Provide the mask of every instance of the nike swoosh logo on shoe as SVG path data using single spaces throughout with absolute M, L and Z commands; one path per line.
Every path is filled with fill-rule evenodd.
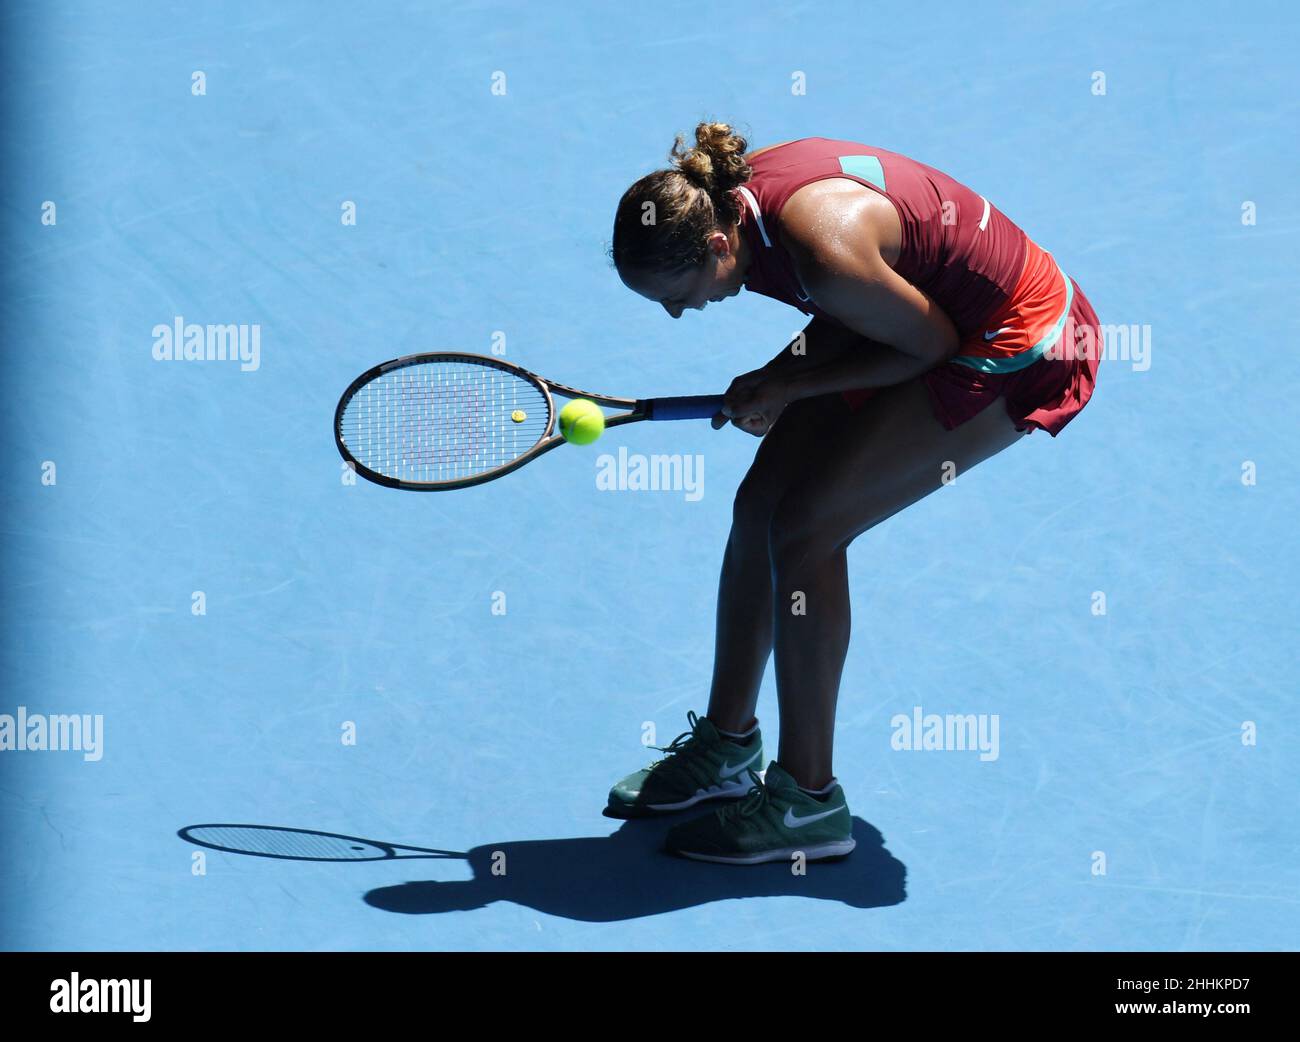
M 723 764 L 719 769 L 719 777 L 723 779 L 731 778 L 743 770 L 757 758 L 760 754 L 761 750 L 751 755 L 749 758 L 737 765 L 733 765 Z
M 830 810 L 801 817 L 794 816 L 793 808 L 787 808 L 783 821 L 787 828 L 795 829 L 828 817 L 839 812 L 843 806 L 838 806 Z
M 995 331 L 989 332 L 986 331 L 983 335 L 986 341 L 990 341 L 994 339 L 1002 333 L 1014 331 L 1009 327 L 1004 327 Z

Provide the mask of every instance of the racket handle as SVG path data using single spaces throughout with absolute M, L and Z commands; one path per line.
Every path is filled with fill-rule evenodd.
M 646 401 L 646 419 L 653 421 L 704 419 L 710 419 L 720 411 L 723 401 L 723 396 L 699 396 L 671 397 L 650 399 Z

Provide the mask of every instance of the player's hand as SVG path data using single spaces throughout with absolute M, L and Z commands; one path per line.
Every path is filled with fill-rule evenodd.
M 726 392 L 721 412 L 712 420 L 713 429 L 719 429 L 729 421 L 738 428 L 757 437 L 764 437 L 789 402 L 788 388 L 785 382 L 769 370 L 760 369 L 736 377 Z

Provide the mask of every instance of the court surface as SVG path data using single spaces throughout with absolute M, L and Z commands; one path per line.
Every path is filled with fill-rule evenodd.
M 1278 4 L 896 5 L 878 14 L 852 3 L 741 5 L 252 4 L 10 5 L 5 16 L 4 397 L 3 714 L 103 716 L 102 759 L 74 750 L 0 753 L 0 942 L 16 949 L 1293 949 L 1300 924 L 1296 671 L 1297 349 L 1295 237 L 1300 233 L 1294 7 Z M 630 181 L 661 164 L 673 134 L 709 115 L 742 123 L 754 145 L 813 135 L 860 139 L 935 164 L 996 202 L 1080 282 L 1105 322 L 1128 331 L 1127 357 L 1107 357 L 1093 404 L 1056 442 L 1040 433 L 870 533 L 851 550 L 855 634 L 840 698 L 836 768 L 857 819 L 858 852 L 841 864 L 741 870 L 673 861 L 655 850 L 666 824 L 622 824 L 600 815 L 608 786 L 678 734 L 708 691 L 716 577 L 734 490 L 757 443 L 703 423 L 640 425 L 547 456 L 509 478 L 458 494 L 420 495 L 345 483 L 330 431 L 337 395 L 372 363 L 423 350 L 493 351 L 566 384 L 628 395 L 713 393 L 780 350 L 802 316 L 750 293 L 677 321 L 622 288 L 605 255 L 615 203 Z M 271 859 L 205 851 L 177 833 L 205 822 L 285 826 L 466 855 L 347 862 Z M 178 321 L 258 327 L 258 363 L 155 361 L 155 328 Z M 597 489 L 597 458 L 620 451 L 703 458 L 703 493 Z M 969 750 L 894 750 L 892 719 L 916 710 L 998 722 L 997 758 Z M 774 752 L 777 707 L 769 673 L 759 711 Z

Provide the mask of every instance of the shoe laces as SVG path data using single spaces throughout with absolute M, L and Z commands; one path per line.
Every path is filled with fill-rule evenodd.
M 771 796 L 770 791 L 756 771 L 751 767 L 747 771 L 753 783 L 745 798 L 738 803 L 720 810 L 720 813 L 735 813 L 742 817 L 749 817 L 756 813 L 769 803 Z
M 668 762 L 674 757 L 687 751 L 696 741 L 696 733 L 699 717 L 693 710 L 688 712 L 688 721 L 691 726 L 689 730 L 679 735 L 666 747 L 652 746 L 650 747 L 669 754 L 655 762 L 652 766 Z

